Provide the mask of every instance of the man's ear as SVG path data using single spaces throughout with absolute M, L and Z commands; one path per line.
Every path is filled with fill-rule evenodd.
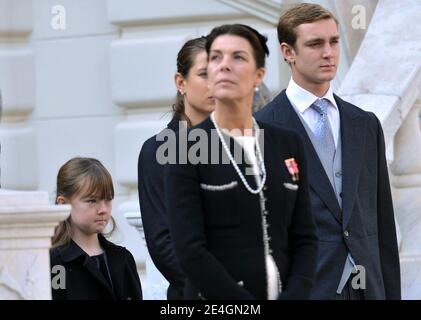
M 68 203 L 67 199 L 63 196 L 58 196 L 56 199 L 56 204 L 66 204 Z
M 280 49 L 284 58 L 284 59 L 288 64 L 293 65 L 295 61 L 295 59 L 296 53 L 294 48 L 290 45 L 284 42 L 283 41 L 280 45 Z

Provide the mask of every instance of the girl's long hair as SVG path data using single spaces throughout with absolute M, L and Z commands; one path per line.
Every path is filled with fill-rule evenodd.
M 88 195 L 98 195 L 100 199 L 112 200 L 114 197 L 114 189 L 112 179 L 110 174 L 99 160 L 91 158 L 76 157 L 68 161 L 60 168 L 57 176 L 56 195 L 56 205 L 58 196 L 62 196 L 70 200 L 75 195 L 81 192 Z M 52 239 L 52 247 L 56 247 L 70 243 L 72 236 L 71 218 L 70 216 L 65 220 L 60 222 L 56 229 Z M 108 236 L 112 234 L 116 227 L 115 219 L 111 215 L 112 230 L 104 235 Z

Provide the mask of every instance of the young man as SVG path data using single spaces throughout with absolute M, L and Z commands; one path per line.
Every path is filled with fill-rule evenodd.
M 348 300 L 371 299 L 401 299 L 399 258 L 392 201 L 385 155 L 385 146 L 381 124 L 373 113 L 367 112 L 341 99 L 333 93 L 331 83 L 336 74 L 339 60 L 339 41 L 338 22 L 331 12 L 316 4 L 301 4 L 291 8 L 280 17 L 278 28 L 278 37 L 284 60 L 291 66 L 292 76 L 287 89 L 282 92 L 270 103 L 255 115 L 257 119 L 292 129 L 300 134 L 304 142 L 307 156 L 312 210 L 318 227 L 319 247 L 317 273 L 311 297 L 315 299 L 343 299 Z

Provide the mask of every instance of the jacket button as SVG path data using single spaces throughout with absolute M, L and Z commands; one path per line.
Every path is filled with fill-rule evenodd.
M 343 233 L 345 237 L 348 237 L 349 235 L 349 233 L 346 229 Z
M 263 189 L 265 192 L 268 188 L 266 184 L 263 188 Z

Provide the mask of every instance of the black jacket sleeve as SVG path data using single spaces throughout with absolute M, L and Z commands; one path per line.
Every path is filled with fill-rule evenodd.
M 158 142 L 153 137 L 145 142 L 140 153 L 138 161 L 138 185 L 139 197 L 143 226 L 147 245 L 151 258 L 158 269 L 169 282 L 177 288 L 181 295 L 184 285 L 184 275 L 175 254 L 169 227 L 168 215 L 165 209 L 164 190 L 164 166 L 159 164 L 156 159 L 156 151 L 159 146 Z
M 381 265 L 385 289 L 386 299 L 401 300 L 400 264 L 394 215 L 393 205 L 385 153 L 385 145 L 383 131 L 380 123 L 376 116 L 371 113 L 372 117 L 374 117 L 377 125 L 378 163 L 378 180 L 377 184 L 378 188 L 377 199 L 378 225 L 378 236 Z

